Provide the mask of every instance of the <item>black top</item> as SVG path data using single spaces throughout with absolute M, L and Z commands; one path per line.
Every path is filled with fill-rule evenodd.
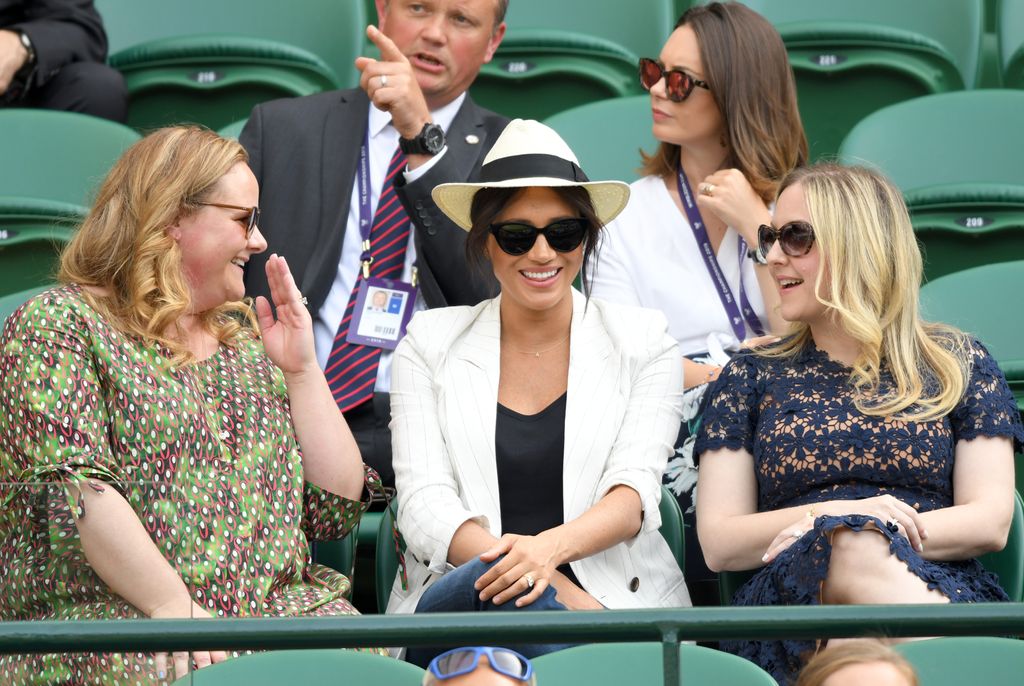
M 503 533 L 535 535 L 564 523 L 563 508 L 563 464 L 566 402 L 566 393 L 535 415 L 524 415 L 497 404 L 496 451 L 500 507 Z M 578 581 L 567 563 L 558 569 L 579 586 Z

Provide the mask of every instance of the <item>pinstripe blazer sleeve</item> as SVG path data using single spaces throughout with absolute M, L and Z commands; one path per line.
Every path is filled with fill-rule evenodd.
M 470 313 L 476 308 L 460 307 L 421 312 L 415 316 L 393 358 L 391 395 L 393 459 L 399 502 L 398 519 L 409 554 L 428 565 L 430 572 L 441 573 L 452 567 L 447 562 L 449 544 L 460 525 L 471 518 L 488 529 L 487 519 L 482 513 L 469 510 L 460 496 L 460 488 L 443 436 L 437 389 L 438 368 L 443 366 L 443 352 L 450 342 L 472 317 Z
M 642 532 L 656 532 L 661 523 L 659 508 L 662 476 L 679 430 L 682 402 L 682 370 L 677 344 L 666 332 L 666 323 L 662 315 L 651 311 L 633 310 L 630 316 L 623 316 L 624 312 L 604 318 L 611 337 L 623 343 L 623 364 L 629 366 L 630 389 L 629 399 L 597 490 L 599 499 L 614 486 L 622 484 L 632 487 L 641 497 L 644 515 Z M 626 541 L 628 545 L 635 541 L 635 537 Z

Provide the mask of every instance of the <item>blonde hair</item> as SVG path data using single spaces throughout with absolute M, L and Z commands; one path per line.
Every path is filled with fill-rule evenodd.
M 907 686 L 918 686 L 919 680 L 911 664 L 900 654 L 880 641 L 873 639 L 844 641 L 833 647 L 828 647 L 813 657 L 800 673 L 795 686 L 820 686 L 832 675 L 844 668 L 853 665 L 869 663 L 883 663 L 891 665 L 905 678 Z
M 808 146 L 798 110 L 795 81 L 784 44 L 777 30 L 758 13 L 739 3 L 714 3 L 692 6 L 680 18 L 675 27 L 690 26 L 696 35 L 700 54 L 709 88 L 723 119 L 725 130 L 725 142 L 731 155 L 725 164 L 739 169 L 764 202 L 769 202 L 776 194 L 779 182 L 791 170 L 808 162 Z M 680 145 L 662 142 L 653 155 L 641 154 L 643 159 L 642 174 L 664 177 L 675 173 L 680 159 Z
M 90 304 L 118 330 L 170 349 L 175 365 L 193 361 L 177 324 L 191 309 L 191 290 L 182 272 L 180 248 L 165 229 L 200 209 L 199 203 L 209 198 L 221 178 L 237 163 L 247 161 L 246 151 L 236 142 L 203 128 L 191 126 L 158 129 L 130 147 L 114 165 L 99 189 L 94 206 L 61 256 L 58 278 L 63 283 L 97 287 L 107 291 L 102 297 L 85 291 Z M 197 315 L 201 326 L 224 344 L 231 345 L 244 327 L 256 331 L 256 322 L 248 302 L 229 302 Z
M 779 192 L 798 184 L 802 189 L 822 263 L 814 284 L 817 300 L 830 309 L 837 325 L 860 344 L 860 352 L 853 364 L 850 379 L 857 393 L 856 407 L 865 414 L 875 416 L 897 415 L 900 419 L 924 421 L 947 415 L 963 397 L 970 373 L 971 355 L 967 336 L 952 327 L 922 322 L 918 309 L 918 295 L 922 272 L 922 259 L 907 210 L 899 190 L 881 174 L 871 169 L 826 163 L 794 170 L 782 183 Z M 794 355 L 812 342 L 808 324 L 794 321 L 791 326 L 793 336 L 762 353 L 769 356 Z M 894 391 L 880 395 L 880 376 L 883 364 L 893 376 Z

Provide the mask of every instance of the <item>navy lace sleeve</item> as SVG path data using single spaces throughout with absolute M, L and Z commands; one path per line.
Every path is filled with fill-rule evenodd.
M 1014 452 L 1020 452 L 1024 447 L 1024 429 L 1014 397 L 1002 372 L 985 347 L 976 340 L 971 340 L 972 368 L 967 388 L 963 398 L 949 416 L 954 436 L 954 442 L 973 439 L 980 436 L 993 437 L 1010 437 L 1014 444 Z
M 708 400 L 694 448 L 695 462 L 699 461 L 700 453 L 723 448 L 738 450 L 744 449 L 752 454 L 760 392 L 759 387 L 758 359 L 752 354 L 742 354 L 736 356 L 726 365 L 718 379 L 708 391 Z

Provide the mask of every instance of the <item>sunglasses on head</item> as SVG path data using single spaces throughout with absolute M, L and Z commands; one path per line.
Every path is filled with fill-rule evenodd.
M 208 202 L 199 202 L 195 204 L 206 206 L 210 206 L 227 209 L 231 209 L 248 212 L 247 223 L 245 234 L 246 239 L 249 239 L 258 223 L 260 215 L 260 210 L 258 206 L 247 207 L 227 204 Z
M 490 226 L 490 230 L 500 248 L 509 255 L 521 255 L 530 251 L 534 245 L 539 234 L 543 234 L 549 246 L 557 252 L 571 252 L 580 246 L 585 238 L 589 227 L 589 222 L 583 218 L 568 218 L 555 221 L 543 228 L 539 228 L 520 222 L 495 223 Z
M 645 90 L 650 91 L 658 81 L 664 78 L 666 85 L 666 93 L 669 100 L 675 102 L 682 102 L 688 98 L 695 86 L 710 90 L 708 83 L 693 76 L 679 69 L 665 70 L 656 60 L 649 58 L 639 58 L 639 76 L 641 85 Z
M 767 256 L 773 244 L 778 241 L 782 250 L 786 255 L 796 257 L 806 255 L 814 245 L 815 237 L 813 228 L 809 223 L 801 221 L 793 221 L 779 228 L 766 225 L 758 226 L 758 249 L 763 257 Z
M 527 681 L 532 677 L 533 667 L 529 660 L 515 651 L 505 648 L 483 647 L 464 647 L 450 650 L 437 656 L 430 662 L 428 670 L 441 681 L 473 672 L 477 668 L 481 654 L 487 656 L 491 670 L 516 680 Z

